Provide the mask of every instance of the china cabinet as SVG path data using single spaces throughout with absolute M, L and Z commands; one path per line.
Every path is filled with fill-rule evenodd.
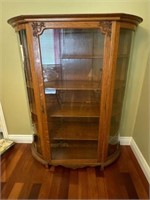
M 60 165 L 74 168 L 88 166 L 99 166 L 103 167 L 108 165 L 117 159 L 120 153 L 119 136 L 119 128 L 127 75 L 131 46 L 135 30 L 138 25 L 142 20 L 139 16 L 117 13 L 115 14 L 86 14 L 54 15 L 24 15 L 15 17 L 8 20 L 8 23 L 13 26 L 18 34 L 25 75 L 27 92 L 28 96 L 34 135 L 32 147 L 32 153 L 35 158 L 46 166 L 51 165 Z

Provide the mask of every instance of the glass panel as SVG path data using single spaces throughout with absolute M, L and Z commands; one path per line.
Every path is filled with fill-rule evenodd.
M 33 88 L 27 87 L 27 89 L 29 104 L 31 113 L 32 113 L 36 114 L 35 101 L 34 95 L 34 91 Z
M 109 146 L 108 155 L 110 155 L 114 153 L 117 150 L 119 142 L 119 128 L 121 116 L 121 114 L 125 89 L 127 74 L 129 60 L 131 44 L 132 39 L 133 35 L 133 31 L 131 30 L 125 29 L 121 29 L 120 35 L 119 46 L 117 62 L 115 78 L 114 94 L 113 101 L 113 110 L 111 120 L 110 137 L 109 142 Z
M 34 144 L 39 154 L 40 152 L 41 154 L 41 145 L 39 133 L 38 126 L 38 120 L 36 112 L 35 99 L 34 88 L 33 90 L 32 81 L 31 68 L 30 64 L 28 48 L 27 44 L 27 40 L 26 31 L 24 30 L 23 30 L 19 31 L 20 46 L 21 50 L 22 58 L 24 66 L 25 79 L 26 81 L 27 90 L 29 105 L 31 114 L 31 118 L 33 127 L 33 131 L 35 135 L 36 140 Z M 37 136 L 38 134 L 38 138 Z
M 27 89 L 28 98 L 29 102 L 30 111 L 34 113 L 36 113 L 35 108 L 35 104 L 34 91 L 32 87 L 32 81 L 31 70 L 29 58 L 28 51 L 27 41 L 26 34 L 25 30 L 21 30 L 20 32 L 19 30 L 20 44 L 21 52 L 23 60 L 24 68 L 25 77 Z
M 56 160 L 63 159 L 97 159 L 97 151 L 99 128 L 100 101 L 101 79 L 103 60 L 103 53 L 104 37 L 98 29 L 46 29 L 40 37 L 40 45 L 45 89 L 47 112 L 49 127 L 49 132 L 51 140 L 51 145 L 52 159 Z
M 31 84 L 32 80 L 31 71 L 29 58 L 28 51 L 27 43 L 26 34 L 25 30 L 20 30 L 22 31 L 19 31 L 20 42 L 20 46 L 22 57 L 24 64 L 24 68 L 25 76 L 27 84 L 27 85 Z

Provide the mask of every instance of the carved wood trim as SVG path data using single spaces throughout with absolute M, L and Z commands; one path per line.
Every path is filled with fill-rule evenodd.
M 31 24 L 33 31 L 33 36 L 36 37 L 43 32 L 45 26 L 44 22 L 34 22 Z
M 102 21 L 98 24 L 100 25 L 100 29 L 102 33 L 102 34 L 106 34 L 107 36 L 111 37 L 111 30 L 112 22 L 110 21 Z

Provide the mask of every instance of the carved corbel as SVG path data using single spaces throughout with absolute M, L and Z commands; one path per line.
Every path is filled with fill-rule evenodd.
M 102 21 L 98 24 L 100 25 L 100 29 L 102 33 L 102 34 L 106 34 L 107 36 L 111 37 L 111 30 L 112 22 L 110 21 Z
M 43 31 L 45 27 L 45 26 L 44 22 L 33 22 L 32 25 L 33 32 L 33 36 L 36 37 L 43 32 Z

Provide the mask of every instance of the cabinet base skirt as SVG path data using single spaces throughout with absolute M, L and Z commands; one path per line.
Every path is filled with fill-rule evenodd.
M 116 161 L 120 154 L 120 145 L 115 153 L 108 157 L 106 161 L 102 163 L 96 161 L 96 159 L 88 159 L 86 160 L 82 159 L 78 160 L 74 159 L 68 160 L 53 160 L 50 162 L 47 161 L 43 159 L 41 155 L 37 152 L 33 144 L 31 148 L 33 157 L 47 168 L 50 166 L 63 166 L 69 168 L 75 169 L 78 168 L 88 167 L 93 167 L 100 166 L 102 170 L 107 166 L 111 164 L 115 161 Z

